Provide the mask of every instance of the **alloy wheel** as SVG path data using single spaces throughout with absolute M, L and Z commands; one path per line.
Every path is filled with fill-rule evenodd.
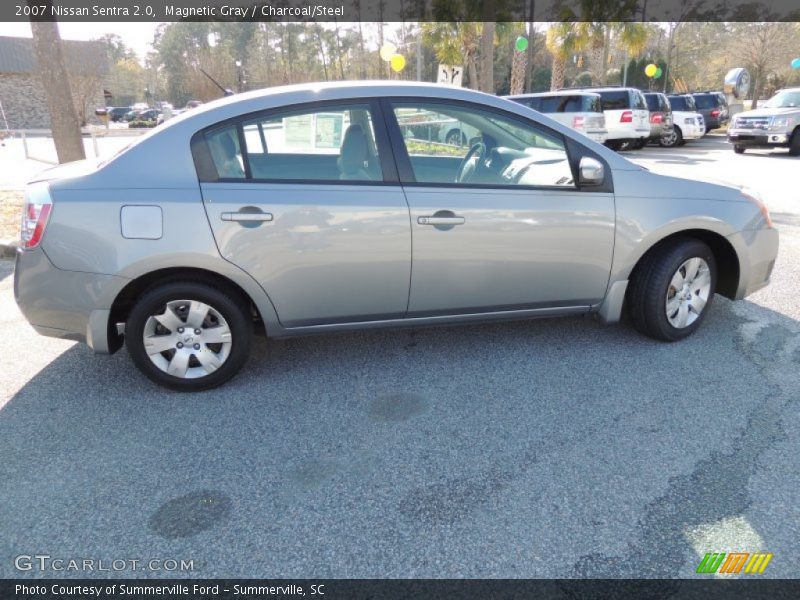
M 708 303 L 711 286 L 711 273 L 708 263 L 700 257 L 693 257 L 683 262 L 672 277 L 667 291 L 665 305 L 666 317 L 670 324 L 677 329 L 682 329 L 692 324 L 702 313 Z

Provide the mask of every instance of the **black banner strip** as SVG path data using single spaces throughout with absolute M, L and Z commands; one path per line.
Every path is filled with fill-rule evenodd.
M 616 579 L 612 580 L 412 580 L 327 580 L 323 579 L 283 580 L 68 580 L 0 580 L 0 597 L 4 600 L 114 600 L 118 599 L 141 600 L 246 600 L 304 598 L 319 600 L 411 600 L 489 599 L 594 600 L 632 599 L 641 600 L 671 599 L 786 600 L 800 598 L 800 580 L 755 579 L 747 579 L 635 580 Z
M 228 21 L 249 22 L 269 21 L 366 22 L 434 21 L 490 21 L 503 22 L 526 21 L 548 22 L 569 21 L 618 22 L 641 21 L 655 22 L 720 21 L 756 22 L 767 21 L 800 21 L 800 0 L 495 0 L 491 5 L 479 0 L 137 0 L 3 0 L 0 4 L 0 21 L 19 22 L 31 19 L 72 22 L 120 22 Z

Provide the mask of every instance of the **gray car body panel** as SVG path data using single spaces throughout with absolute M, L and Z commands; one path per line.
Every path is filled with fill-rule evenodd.
M 19 254 L 15 285 L 16 297 L 26 316 L 42 333 L 86 341 L 98 352 L 108 352 L 109 312 L 119 293 L 135 279 L 163 269 L 192 268 L 217 273 L 239 286 L 251 299 L 271 337 L 370 327 L 430 324 L 596 312 L 606 321 L 617 321 L 630 272 L 642 255 L 660 239 L 686 229 L 705 229 L 725 236 L 736 250 L 742 266 L 737 298 L 763 285 L 777 249 L 777 232 L 765 228 L 759 210 L 734 188 L 655 175 L 554 120 L 514 102 L 479 92 L 437 85 L 382 82 L 345 82 L 329 84 L 293 86 L 243 94 L 213 102 L 176 117 L 109 162 L 85 161 L 49 169 L 34 180 L 48 180 L 54 205 L 41 248 Z M 271 108 L 317 101 L 387 97 L 440 98 L 473 102 L 537 121 L 601 156 L 613 177 L 614 193 L 589 190 L 472 189 L 384 183 L 380 185 L 219 183 L 199 185 L 189 141 L 196 132 L 225 120 Z M 124 206 L 158 206 L 164 222 L 156 239 L 123 238 L 120 216 Z M 222 222 L 221 213 L 250 205 L 274 214 L 275 220 L 252 228 Z M 447 232 L 416 224 L 417 216 L 447 208 L 466 214 L 466 223 Z

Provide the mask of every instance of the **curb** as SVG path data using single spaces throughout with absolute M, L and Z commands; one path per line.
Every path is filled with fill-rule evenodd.
M 18 245 L 18 241 L 0 241 L 0 258 L 12 258 L 16 256 Z

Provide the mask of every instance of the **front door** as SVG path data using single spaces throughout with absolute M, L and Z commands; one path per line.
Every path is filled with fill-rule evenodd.
M 599 302 L 605 294 L 611 266 L 614 236 L 614 198 L 612 192 L 581 190 L 575 183 L 564 139 L 555 132 L 526 119 L 462 102 L 414 101 L 399 99 L 388 102 L 386 114 L 396 120 L 390 123 L 401 176 L 411 213 L 412 241 L 412 273 L 408 316 L 505 311 L 555 307 L 586 306 Z M 465 144 L 443 144 L 428 131 L 455 119 L 478 131 L 480 136 Z

